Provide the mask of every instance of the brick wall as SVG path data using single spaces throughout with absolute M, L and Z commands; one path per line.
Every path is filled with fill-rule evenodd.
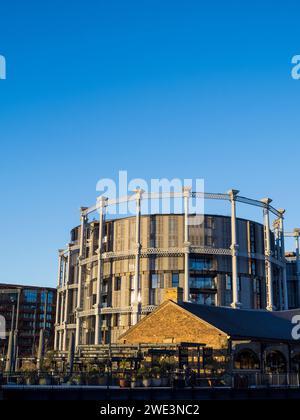
M 127 331 L 123 336 L 119 338 L 119 342 L 131 344 L 140 343 L 174 343 L 187 342 L 202 343 L 214 348 L 219 348 L 224 346 L 227 341 L 226 334 L 222 333 L 213 327 L 198 319 L 172 302 L 167 302 L 153 313 L 149 315 L 145 318 L 136 326 Z

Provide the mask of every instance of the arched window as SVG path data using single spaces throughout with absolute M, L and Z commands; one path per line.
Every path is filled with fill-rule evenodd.
M 267 354 L 266 359 L 266 369 L 267 373 L 285 373 L 287 370 L 287 365 L 285 357 L 280 351 L 272 351 Z
M 295 355 L 294 355 L 292 359 L 292 368 L 293 372 L 299 373 L 300 375 L 300 353 L 299 353 Z
M 241 350 L 236 356 L 234 362 L 234 369 L 253 370 L 259 370 L 260 368 L 260 364 L 259 359 L 255 352 L 249 349 L 244 349 L 246 350 Z

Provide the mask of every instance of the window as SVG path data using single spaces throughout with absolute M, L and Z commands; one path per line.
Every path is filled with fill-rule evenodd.
M 41 293 L 41 303 L 44 303 L 45 301 L 46 296 L 46 292 L 44 291 L 42 292 Z
M 104 280 L 103 282 L 102 289 L 102 294 L 107 294 L 108 292 L 108 286 L 109 288 L 108 284 L 108 280 Z
M 235 356 L 234 365 L 235 369 L 258 370 L 260 367 L 260 363 L 257 355 L 251 350 L 242 350 L 242 351 L 238 353 L 236 357 Z
M 193 277 L 191 278 L 190 279 L 190 288 L 203 289 L 215 289 L 216 287 L 215 277 Z
M 256 251 L 256 246 L 255 241 L 256 243 L 255 236 L 255 227 L 253 223 L 250 223 L 250 249 L 252 253 L 255 253 Z
M 89 256 L 89 247 L 86 247 L 85 252 L 85 258 L 88 258 Z
M 149 270 L 155 270 L 156 268 L 156 260 L 155 256 L 150 256 L 149 259 Z
M 78 229 L 76 228 L 74 229 L 72 229 L 71 234 L 71 241 L 73 242 L 77 240 L 78 240 Z
M 238 280 L 238 291 L 240 292 L 242 289 L 242 279 L 239 275 Z
M 172 287 L 179 287 L 179 273 L 172 273 Z
M 253 259 L 251 262 L 251 275 L 255 276 L 256 274 L 256 263 Z
M 29 290 L 25 290 L 24 294 L 24 298 L 27 303 L 35 303 L 37 300 L 37 292 L 35 291 Z
M 121 277 L 115 277 L 115 291 L 120 291 L 121 289 Z
M 232 290 L 232 277 L 230 275 L 226 275 L 226 290 Z
M 267 373 L 284 373 L 286 372 L 287 364 L 285 357 L 280 351 L 272 351 L 266 355 L 266 366 L 265 368 Z
M 114 319 L 114 325 L 115 327 L 119 327 L 121 324 L 121 315 L 120 313 L 116 313 Z
M 156 295 L 155 291 L 156 293 L 155 289 L 150 289 L 149 294 L 149 301 L 150 305 L 155 305 L 156 303 Z
M 199 259 L 191 259 L 190 262 L 190 269 L 196 271 L 206 270 L 210 270 L 212 267 L 212 260 L 207 258 L 203 258 Z
M 97 294 L 93 294 L 92 297 L 92 303 L 94 306 L 97 302 Z
M 160 288 L 163 287 L 162 282 L 162 275 L 160 274 L 151 274 L 151 288 L 154 289 Z
M 103 308 L 107 308 L 109 306 L 108 303 L 108 298 L 105 294 L 105 296 L 103 296 L 102 301 L 102 306 Z
M 215 306 L 216 295 L 212 293 L 194 292 L 196 293 L 191 293 L 190 296 L 191 301 L 198 304 L 209 305 Z
M 129 305 L 132 305 L 134 302 L 134 296 L 135 298 L 134 289 L 134 276 L 130 276 L 130 300 Z

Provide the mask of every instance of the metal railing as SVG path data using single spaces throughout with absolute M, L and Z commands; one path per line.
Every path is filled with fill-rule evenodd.
M 182 371 L 174 372 L 170 372 L 162 376 L 156 377 L 152 375 L 139 376 L 133 371 L 114 371 L 112 372 L 95 373 L 87 372 L 75 372 L 71 374 L 60 372 L 39 372 L 19 372 L 11 374 L 5 373 L 0 376 L 0 386 L 24 386 L 28 385 L 43 386 L 62 386 L 66 385 L 81 386 L 97 386 L 111 388 L 161 387 L 168 388 L 226 388 L 239 389 L 262 388 L 300 388 L 299 373 L 270 374 L 262 373 L 241 373 L 218 375 L 205 375 L 187 374 Z

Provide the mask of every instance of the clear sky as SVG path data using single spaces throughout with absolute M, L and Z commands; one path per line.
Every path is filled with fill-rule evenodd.
M 299 138 L 300 82 L 291 78 L 291 57 L 300 53 L 300 1 L 164 1 L 84 0 L 65 1 L 11 0 L 1 3 L 0 18 L 0 53 L 7 58 L 7 80 L 0 80 L 0 140 L 1 144 L 0 181 L 1 200 L 0 215 L 0 281 L 55 286 L 57 270 L 57 249 L 65 246 L 69 239 L 69 231 L 79 220 L 79 206 L 92 204 L 96 197 L 96 182 L 103 177 L 116 178 L 120 169 L 128 170 L 128 176 L 149 179 L 155 177 L 204 178 L 207 191 L 226 191 L 232 187 L 253 198 L 272 197 L 275 206 L 287 208 L 286 226 L 289 230 L 300 224 L 299 203 L 299 171 L 300 143 Z

